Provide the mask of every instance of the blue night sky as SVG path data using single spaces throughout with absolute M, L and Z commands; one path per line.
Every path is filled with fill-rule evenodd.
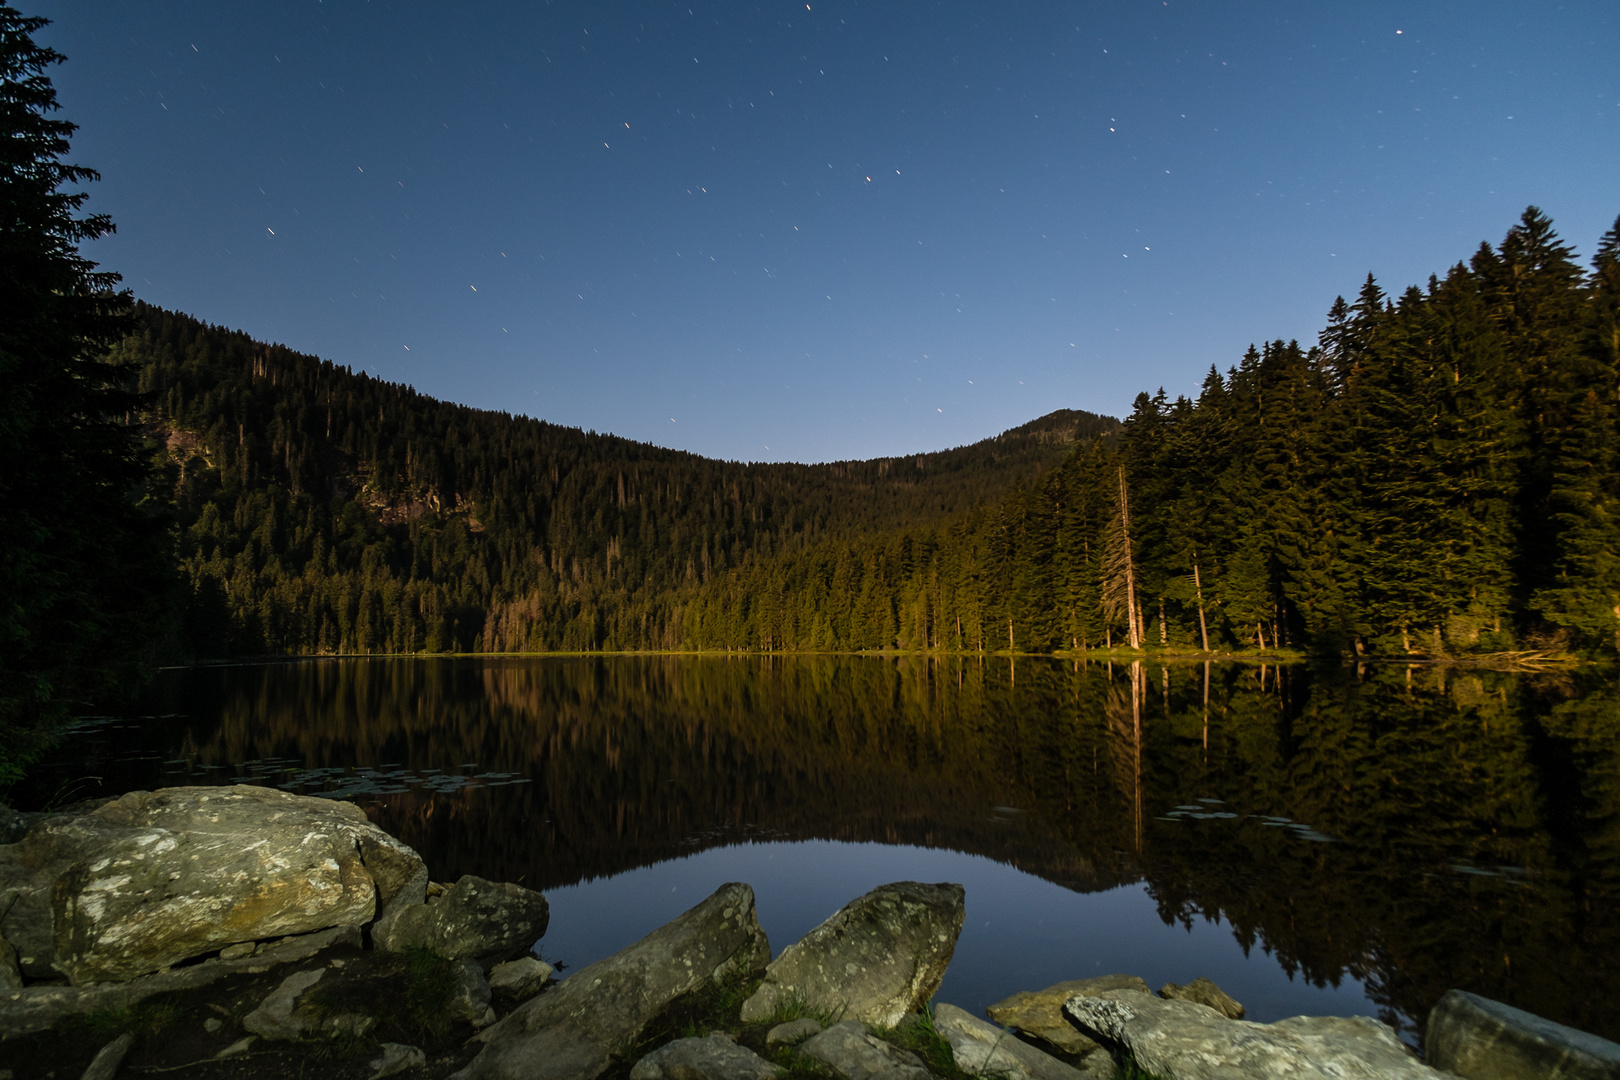
M 452 399 L 726 458 L 811 461 L 907 453 L 969 443 L 1063 406 L 1123 416 L 1139 390 L 1194 394 L 1209 365 L 1231 366 L 1252 340 L 1315 337 L 1336 294 L 1353 295 L 1369 271 L 1396 293 L 1493 242 L 1534 202 L 1585 258 L 1620 211 L 1620 3 L 1592 2 L 958 2 L 390 2 L 386 0 L 17 0 L 22 11 L 55 20 L 38 38 L 69 56 L 52 74 L 66 118 L 81 125 L 70 160 L 100 169 L 90 208 L 113 215 L 119 231 L 87 251 L 142 298 Z

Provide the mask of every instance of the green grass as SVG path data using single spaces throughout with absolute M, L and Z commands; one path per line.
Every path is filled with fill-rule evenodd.
M 443 1037 L 451 1023 L 448 1007 L 457 986 L 458 976 L 456 964 L 428 947 L 409 946 L 404 950 L 405 978 L 405 1010 L 407 1022 L 425 1039 L 433 1041 Z

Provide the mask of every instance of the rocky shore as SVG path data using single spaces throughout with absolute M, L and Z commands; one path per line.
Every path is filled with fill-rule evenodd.
M 1377 1020 L 1303 1016 L 1261 1025 L 1208 979 L 1154 989 L 1131 975 L 1084 979 L 1017 994 L 987 1009 L 988 1021 L 933 999 L 951 959 L 966 910 L 961 885 L 897 882 L 855 899 L 773 960 L 748 885 L 732 883 L 637 943 L 562 980 L 533 953 L 550 920 L 545 896 L 520 886 L 468 876 L 438 884 L 420 858 L 348 804 L 239 785 L 140 792 L 55 814 L 15 814 L 0 807 L 0 1080 L 157 1075 L 188 1077 L 453 1077 L 465 1080 L 796 1080 L 813 1076 L 839 1080 L 1103 1080 L 1122 1073 L 1188 1080 L 1258 1077 L 1620 1078 L 1620 1046 L 1460 990 L 1446 994 L 1429 1015 L 1423 1061 Z

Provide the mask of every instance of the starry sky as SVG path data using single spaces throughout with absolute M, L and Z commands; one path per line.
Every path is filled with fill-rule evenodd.
M 54 23 L 37 36 L 69 57 L 52 72 L 64 117 L 80 125 L 69 160 L 101 170 L 88 208 L 113 215 L 119 233 L 86 249 L 143 299 L 450 399 L 730 459 L 818 461 L 901 454 L 969 443 L 1064 406 L 1123 416 L 1140 390 L 1193 394 L 1212 363 L 1225 370 L 1252 341 L 1315 337 L 1336 294 L 1353 295 L 1369 272 L 1394 293 L 1498 241 L 1529 203 L 1540 206 L 1584 259 L 1620 212 L 1620 3 L 1486 0 L 1164 0 L 855 2 L 256 0 L 13 0 Z

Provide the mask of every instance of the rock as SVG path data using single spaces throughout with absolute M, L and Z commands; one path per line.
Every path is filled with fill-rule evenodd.
M 526 1000 L 538 993 L 551 978 L 554 972 L 552 966 L 529 956 L 496 965 L 490 972 L 488 981 L 491 992 L 520 1001 Z
M 242 942 L 369 923 L 378 910 L 409 894 L 422 860 L 372 824 L 358 808 L 338 801 L 297 796 L 271 789 L 243 785 L 230 787 L 193 787 L 129 793 L 87 813 L 54 815 L 36 821 L 19 842 L 0 848 L 0 895 L 18 895 L 7 927 L 28 974 L 45 977 L 60 971 L 76 985 L 99 981 L 123 981 Z
M 630 1080 L 771 1080 L 781 1074 L 781 1070 L 747 1048 L 739 1046 L 731 1036 L 716 1032 L 705 1038 L 683 1038 L 670 1043 L 642 1058 L 632 1069 L 629 1075 Z
M 396 908 L 374 925 L 371 936 L 376 948 L 398 952 L 409 946 L 427 947 L 450 959 L 471 958 L 495 962 L 529 951 L 546 931 L 550 912 L 544 895 L 515 884 L 493 882 L 466 874 L 432 903 L 418 903 Z
M 385 1042 L 381 1044 L 381 1055 L 368 1064 L 373 1071 L 370 1080 L 378 1080 L 409 1068 L 426 1066 L 426 1057 L 424 1051 L 417 1047 L 401 1044 Z
M 5 937 L 0 936 L 0 993 L 23 989 L 23 980 L 16 950 Z
M 950 960 L 964 919 L 964 891 L 961 885 L 902 882 L 879 887 L 851 902 L 782 953 L 767 969 L 763 984 L 742 1006 L 741 1017 L 745 1022 L 762 1020 L 788 1001 L 802 1001 L 807 1008 L 836 1017 L 891 1027 L 923 1006 L 938 988 Z
M 308 1027 L 306 1019 L 296 1013 L 299 998 L 306 991 L 320 981 L 326 972 L 326 968 L 315 968 L 290 975 L 258 1006 L 243 1019 L 242 1025 L 244 1029 L 267 1040 L 294 1040 L 303 1037 Z
M 1252 1080 L 1256 1078 L 1343 1080 L 1362 1078 L 1385 1080 L 1446 1080 L 1445 1075 L 1419 1062 L 1388 1027 L 1368 1017 L 1296 1017 L 1267 1025 L 1229 1019 L 1207 1006 L 1187 1001 L 1162 999 L 1130 992 L 1110 991 L 1098 996 L 1075 996 L 1066 1003 L 1066 1011 L 1077 1022 L 1130 1051 L 1140 1069 L 1179 1080 Z
M 1042 990 L 1015 994 L 989 1007 L 986 1012 L 994 1023 L 1015 1029 L 1071 1055 L 1086 1055 L 1098 1050 L 1099 1044 L 1077 1029 L 1064 1013 L 1064 1004 L 1075 995 L 1089 996 L 1109 991 L 1125 991 L 1151 995 L 1152 991 L 1145 981 L 1135 976 L 1114 974 L 1099 977 L 1061 982 Z
M 1487 998 L 1455 989 L 1445 994 L 1429 1013 L 1424 1043 L 1428 1061 L 1433 1067 L 1473 1080 L 1512 1080 L 1553 1077 L 1566 1080 L 1615 1080 L 1620 1077 L 1620 1045 Z
M 204 1020 L 204 1030 L 209 1034 L 214 1034 L 221 1030 L 223 1026 L 223 1021 L 217 1017 L 210 1017 Z
M 458 1018 L 467 1020 L 477 1027 L 483 1027 L 493 1022 L 496 1016 L 490 1005 L 491 997 L 491 988 L 484 976 L 482 967 L 474 960 L 462 960 L 457 963 L 457 978 L 448 1005 L 449 1012 Z
M 1225 993 L 1212 981 L 1204 977 L 1198 977 L 1186 986 L 1168 982 L 1158 991 L 1161 998 L 1191 1001 L 1211 1008 L 1230 1019 L 1242 1019 L 1246 1012 L 1245 1007 Z
M 48 1029 L 67 1016 L 131 1006 L 152 995 L 196 989 L 230 974 L 263 972 L 284 964 L 300 963 L 334 945 L 360 946 L 359 928 L 350 926 L 333 928 L 262 945 L 252 957 L 228 961 L 211 959 L 177 969 L 143 976 L 126 983 L 95 984 L 87 986 L 31 985 L 18 992 L 0 995 L 0 1039 Z
M 257 1036 L 249 1035 L 229 1045 L 214 1055 L 215 1060 L 224 1059 L 247 1051 L 257 1039 Z
M 107 1044 L 97 1053 L 81 1076 L 81 1080 L 112 1080 L 132 1045 L 134 1040 L 134 1033 L 125 1032 Z
M 609 1067 L 615 1049 L 640 1037 L 647 1023 L 679 997 L 721 980 L 760 972 L 770 957 L 769 943 L 755 916 L 753 891 L 745 884 L 726 884 L 701 903 L 632 946 L 576 973 L 474 1037 L 487 1044 L 475 1059 L 455 1076 L 467 1080 L 499 1078 L 514 1080 L 590 1080 Z
M 857 1020 L 845 1020 L 800 1043 L 799 1053 L 823 1064 L 845 1080 L 932 1080 L 930 1075 L 916 1056 L 871 1035 L 867 1025 Z
M 934 1028 L 950 1043 L 956 1064 L 962 1071 L 974 1076 L 993 1075 L 1009 1080 L 1083 1080 L 1081 1071 L 1022 1041 L 1012 1032 L 998 1028 L 952 1005 L 939 1003 L 933 1013 Z M 1108 1064 L 1112 1073 L 1113 1063 L 1110 1057 Z
M 806 1017 L 776 1025 L 767 1032 L 766 1041 L 767 1048 L 782 1045 L 796 1045 L 813 1035 L 820 1033 L 823 1029 L 822 1023 L 812 1018 Z
M 257 942 L 244 942 L 228 946 L 220 950 L 219 959 L 224 960 L 231 960 L 243 958 L 253 955 L 257 947 Z

